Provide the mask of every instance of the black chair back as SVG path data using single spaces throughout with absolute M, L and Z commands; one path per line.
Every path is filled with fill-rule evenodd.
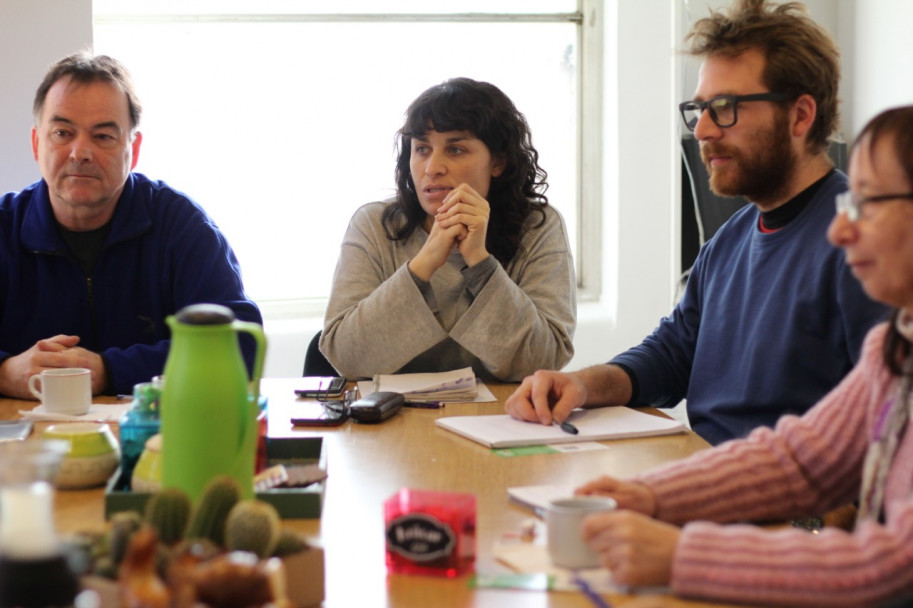
M 682 186 L 682 218 L 683 224 L 690 221 L 696 223 L 696 232 L 690 225 L 683 225 L 682 252 L 682 269 L 686 274 L 693 263 L 699 248 L 714 235 L 721 225 L 738 210 L 750 202 L 742 197 L 721 197 L 712 192 L 709 185 L 709 175 L 700 155 L 699 141 L 689 132 L 682 139 L 682 159 L 683 163 Z M 836 167 L 845 172 L 847 165 L 847 146 L 845 142 L 831 141 L 828 153 Z
M 318 345 L 322 331 L 318 331 L 316 335 L 313 337 L 308 346 L 305 357 L 303 371 L 303 376 L 337 376 L 338 372 L 334 368 L 320 351 Z

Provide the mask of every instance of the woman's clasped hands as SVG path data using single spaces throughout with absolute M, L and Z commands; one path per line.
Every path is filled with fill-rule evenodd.
M 489 256 L 486 246 L 486 240 L 490 208 L 487 200 L 466 183 L 461 183 L 450 191 L 433 217 L 429 232 L 429 236 L 421 250 L 410 265 L 411 270 L 422 279 L 429 280 L 434 271 L 444 265 L 452 251 L 457 248 L 468 266 L 474 266 Z
M 490 210 L 488 201 L 466 183 L 461 183 L 448 194 L 434 217 L 434 225 L 454 234 L 454 241 L 468 266 L 472 266 L 484 260 L 489 254 L 486 248 L 486 239 Z

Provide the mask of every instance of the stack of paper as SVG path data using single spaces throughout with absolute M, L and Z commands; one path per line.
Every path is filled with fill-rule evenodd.
M 471 367 L 446 372 L 385 375 L 378 375 L 374 377 L 373 388 L 374 392 L 387 391 L 402 393 L 407 401 L 439 401 L 462 402 L 475 400 L 477 393 L 477 387 L 475 377 Z

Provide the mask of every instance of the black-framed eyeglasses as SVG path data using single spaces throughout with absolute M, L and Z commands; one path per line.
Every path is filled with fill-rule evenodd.
M 737 108 L 739 103 L 751 101 L 769 101 L 780 102 L 791 98 L 790 94 L 775 92 L 744 95 L 719 95 L 704 101 L 691 100 L 680 103 L 679 108 L 683 121 L 689 130 L 693 131 L 705 109 L 709 111 L 712 120 L 719 128 L 727 128 L 735 125 L 738 119 Z
M 836 205 L 836 211 L 838 215 L 845 212 L 848 220 L 854 222 L 859 219 L 861 209 L 865 204 L 884 202 L 901 199 L 909 200 L 913 200 L 913 192 L 898 194 L 887 194 L 862 197 L 850 191 L 846 191 L 837 195 L 835 199 Z

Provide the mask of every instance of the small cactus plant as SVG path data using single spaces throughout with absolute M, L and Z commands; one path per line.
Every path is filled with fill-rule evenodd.
M 298 534 L 290 530 L 282 529 L 277 542 L 272 552 L 272 557 L 284 557 L 295 554 L 307 549 L 308 545 Z
M 108 555 L 115 569 L 121 562 L 128 549 L 130 541 L 133 535 L 140 527 L 142 523 L 142 519 L 139 513 L 135 511 L 126 511 L 116 513 L 111 516 L 107 539 L 108 551 Z
M 194 512 L 186 535 L 187 539 L 206 539 L 220 546 L 224 545 L 224 540 L 226 521 L 231 510 L 239 501 L 241 497 L 241 488 L 237 481 L 229 476 L 220 476 L 212 479 L 207 485 Z
M 118 565 L 114 563 L 110 556 L 111 555 L 104 555 L 96 559 L 93 572 L 97 576 L 113 580 L 118 578 Z
M 225 539 L 225 547 L 230 551 L 247 551 L 255 554 L 261 558 L 270 556 L 279 539 L 281 528 L 279 515 L 273 506 L 263 501 L 250 499 L 238 502 L 229 514 L 226 522 Z
M 182 490 L 175 488 L 163 488 L 151 496 L 146 506 L 144 517 L 145 521 L 152 526 L 161 542 L 167 545 L 173 545 L 183 539 L 189 522 L 192 506 L 188 495 Z

